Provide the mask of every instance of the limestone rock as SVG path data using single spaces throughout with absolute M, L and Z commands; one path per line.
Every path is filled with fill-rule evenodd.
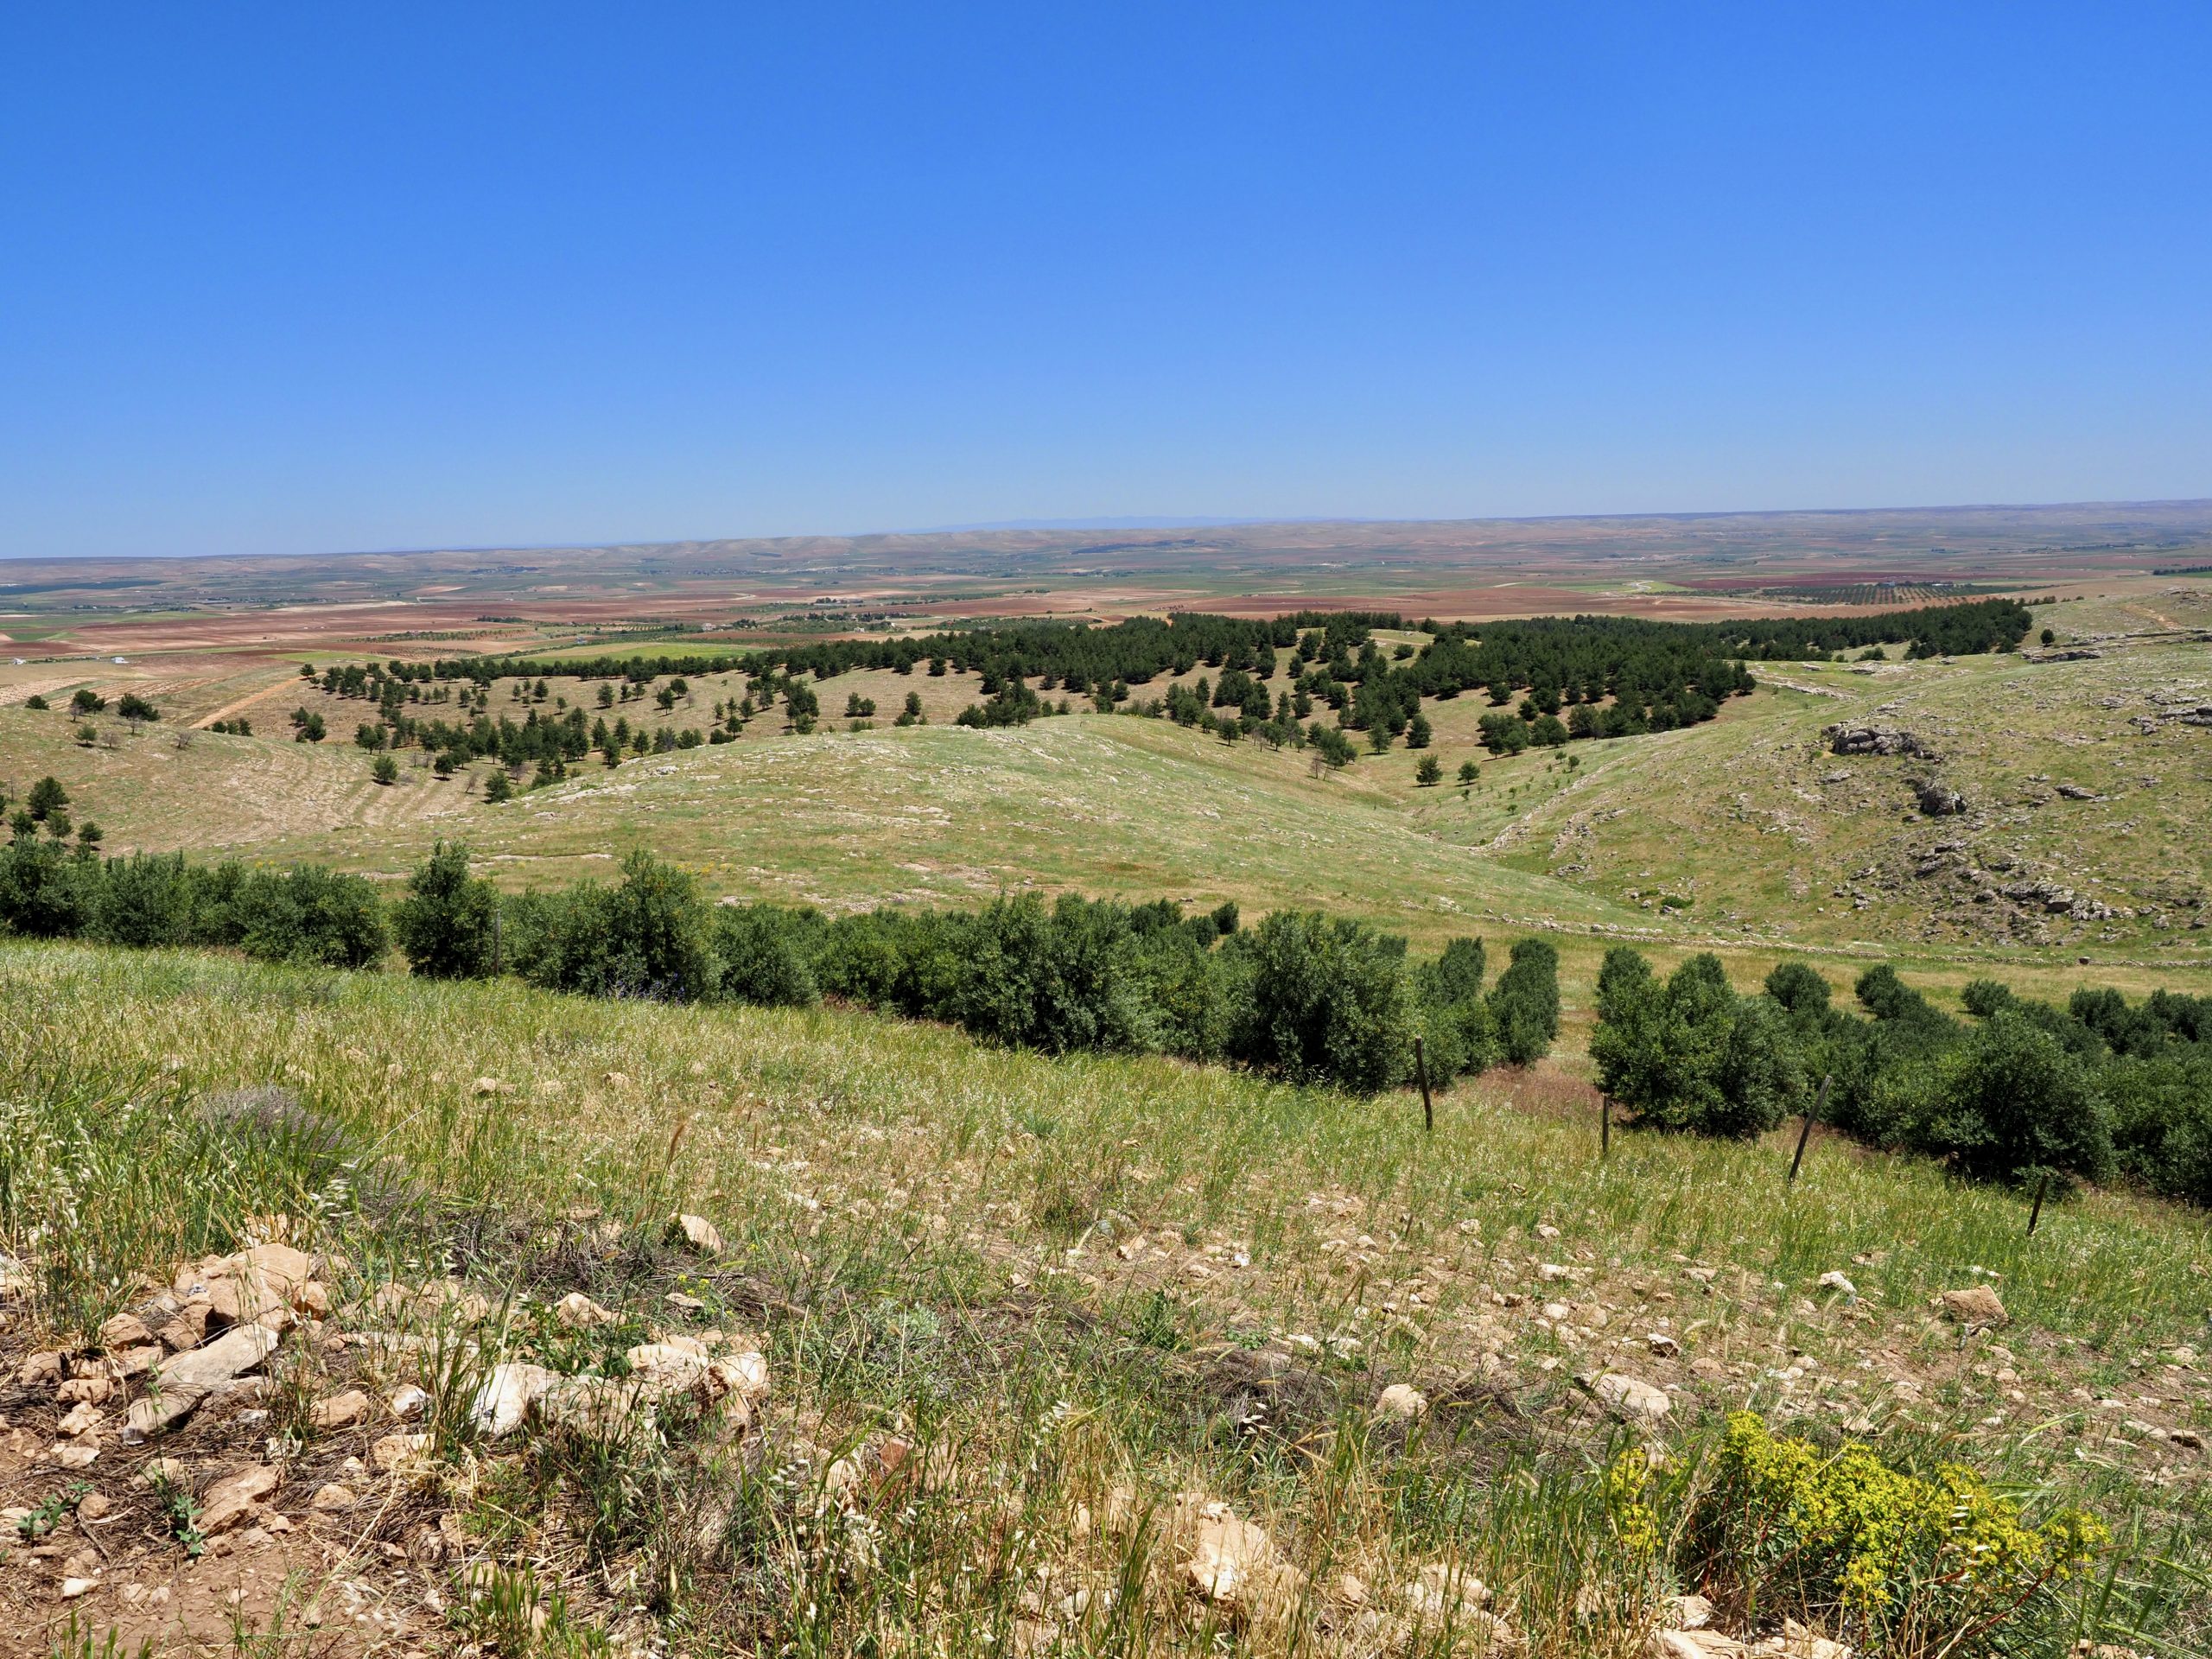
M 533 1403 L 559 1380 L 557 1374 L 540 1366 L 523 1362 L 507 1362 L 496 1366 L 474 1395 L 470 1409 L 471 1420 L 477 1427 L 496 1440 L 520 1429 Z
M 1942 1292 L 1938 1300 L 1946 1316 L 1961 1324 L 1970 1325 L 2000 1325 L 2007 1322 L 2008 1315 L 1997 1293 L 1987 1286 L 1977 1285 Z
M 357 1494 L 350 1488 L 338 1482 L 330 1482 L 319 1488 L 309 1499 L 309 1507 L 318 1512 L 333 1513 L 352 1508 L 358 1501 Z
M 278 1344 L 277 1332 L 258 1323 L 237 1325 L 207 1344 L 178 1355 L 160 1370 L 158 1393 L 131 1402 L 123 1438 L 133 1445 L 168 1428 L 196 1408 L 215 1389 L 259 1366 Z
M 1602 1404 L 1628 1421 L 1654 1425 L 1669 1415 L 1672 1402 L 1662 1389 L 1623 1373 L 1605 1373 L 1589 1384 L 1591 1393 Z
M 674 1219 L 674 1228 L 692 1248 L 705 1255 L 716 1255 L 724 1252 L 724 1242 L 717 1229 L 705 1217 L 691 1214 L 679 1214 Z
M 554 1312 L 556 1319 L 563 1326 L 573 1329 L 590 1328 L 615 1322 L 619 1316 L 582 1292 L 571 1292 L 555 1304 Z
M 1743 1643 L 1716 1631 L 1700 1629 L 1655 1630 L 1648 1640 L 1644 1649 L 1646 1659 L 1742 1659 L 1750 1651 Z
M 312 1408 L 311 1417 L 315 1427 L 326 1431 L 351 1426 L 366 1417 L 372 1407 L 371 1398 L 365 1392 L 357 1389 L 348 1389 L 320 1401 Z
M 1395 1383 L 1383 1389 L 1376 1403 L 1375 1414 L 1381 1418 L 1397 1421 L 1414 1421 L 1426 1414 L 1429 1403 L 1427 1398 L 1421 1390 L 1405 1383 Z
M 1840 1270 L 1831 1270 L 1821 1274 L 1818 1281 L 1820 1288 L 1838 1293 L 1853 1300 L 1857 1300 L 1858 1293 L 1854 1282 Z
M 250 1467 L 211 1486 L 205 1496 L 197 1525 L 204 1536 L 213 1537 L 242 1524 L 251 1518 L 259 1520 L 264 1500 L 276 1491 L 280 1479 L 279 1471 L 273 1466 L 264 1465 Z
M 26 1389 L 57 1387 L 63 1379 L 63 1357 L 60 1352 L 44 1351 L 29 1355 L 21 1363 L 16 1374 L 17 1386 Z
M 1829 740 L 1832 753 L 1840 755 L 1864 754 L 1901 755 L 1931 760 L 1939 758 L 1934 750 L 1913 733 L 1891 726 L 1871 723 L 1840 722 L 1824 728 L 1822 735 Z
M 426 1433 L 394 1433 L 382 1437 L 371 1447 L 370 1462 L 379 1471 L 391 1472 L 405 1471 L 427 1461 L 433 1439 Z
M 1203 1503 L 1197 1510 L 1194 1540 L 1182 1568 L 1185 1583 L 1201 1599 L 1249 1616 L 1276 1611 L 1296 1589 L 1296 1570 L 1282 1560 L 1273 1541 L 1264 1529 L 1234 1515 L 1225 1504 L 1214 1502 Z
M 105 1351 L 111 1352 L 127 1348 L 142 1347 L 155 1341 L 154 1335 L 137 1314 L 124 1313 L 117 1315 L 103 1323 L 99 1334 L 99 1345 Z

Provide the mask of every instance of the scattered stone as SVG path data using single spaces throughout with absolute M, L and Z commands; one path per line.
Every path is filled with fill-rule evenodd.
M 155 1341 L 153 1333 L 136 1313 L 124 1313 L 114 1316 L 101 1325 L 99 1335 L 99 1344 L 104 1351 L 112 1352 L 118 1350 L 143 1346 Z
M 255 1465 L 216 1483 L 206 1492 L 197 1524 L 203 1535 L 212 1538 L 243 1524 L 250 1519 L 262 1521 L 264 1500 L 276 1491 L 280 1481 L 279 1472 L 273 1465 Z
M 1820 1288 L 1838 1293 L 1853 1300 L 1857 1300 L 1858 1292 L 1854 1282 L 1840 1270 L 1832 1270 L 1821 1274 L 1817 1282 Z
M 1716 1631 L 1703 1629 L 1655 1630 L 1649 1638 L 1644 1651 L 1647 1659 L 1740 1659 L 1750 1651 L 1744 1643 Z
M 554 1310 L 556 1319 L 564 1326 L 573 1329 L 590 1328 L 615 1322 L 619 1316 L 582 1292 L 571 1292 L 556 1303 Z
M 674 1227 L 691 1247 L 704 1255 L 720 1255 L 725 1249 L 722 1236 L 712 1223 L 697 1215 L 680 1214 L 674 1218 Z
M 162 1485 L 180 1489 L 187 1488 L 191 1481 L 188 1468 L 181 1459 L 167 1457 L 156 1457 L 141 1465 L 133 1484 L 149 1487 Z
M 212 1306 L 205 1296 L 185 1301 L 177 1313 L 158 1332 L 159 1339 L 170 1349 L 180 1351 L 196 1348 L 205 1338 Z
M 16 1374 L 18 1387 L 28 1389 L 56 1387 L 62 1382 L 64 1357 L 59 1352 L 46 1351 L 31 1354 L 22 1361 Z
M 405 1421 L 420 1415 L 428 1408 L 429 1399 L 428 1392 L 412 1384 L 403 1386 L 395 1390 L 386 1402 L 394 1418 Z
M 1976 1285 L 1969 1287 L 1943 1291 L 1937 1300 L 1946 1316 L 1961 1324 L 1970 1326 L 2000 1325 L 2006 1322 L 2008 1316 L 1996 1292 L 1986 1285 Z
M 1714 1611 L 1713 1604 L 1701 1595 L 1687 1594 L 1673 1598 L 1662 1610 L 1662 1616 L 1669 1628 L 1685 1630 L 1700 1630 L 1709 1624 Z
M 391 1472 L 408 1469 L 426 1460 L 433 1439 L 427 1433 L 393 1433 L 380 1438 L 371 1448 L 370 1460 L 372 1466 L 381 1472 Z
M 537 1365 L 522 1362 L 507 1362 L 496 1366 L 474 1395 L 470 1410 L 471 1419 L 477 1427 L 496 1440 L 520 1429 L 533 1403 L 559 1380 L 557 1374 Z
M 1445 1563 L 1432 1563 L 1423 1567 L 1414 1580 L 1403 1586 L 1402 1595 L 1408 1611 L 1426 1626 L 1433 1630 L 1447 1624 L 1460 1627 L 1491 1599 L 1488 1588 L 1465 1568 Z
M 99 1581 L 96 1577 L 67 1577 L 61 1580 L 58 1592 L 60 1599 L 68 1600 L 80 1598 L 99 1587 Z
M 1648 1347 L 1654 1355 L 1663 1357 L 1679 1357 L 1681 1351 L 1678 1339 L 1667 1332 L 1655 1332 L 1648 1334 L 1646 1340 Z
M 92 1402 L 85 1401 L 76 1404 L 56 1424 L 56 1433 L 65 1436 L 73 1437 L 79 1436 L 98 1427 L 105 1419 L 105 1414 Z
M 1225 1504 L 1211 1501 L 1198 1506 L 1194 1542 L 1183 1567 L 1184 1578 L 1192 1591 L 1206 1600 L 1250 1616 L 1279 1606 L 1298 1582 L 1295 1569 L 1282 1561 L 1273 1541 L 1262 1528 L 1236 1517 Z
M 332 1513 L 352 1508 L 358 1501 L 357 1496 L 352 1489 L 338 1482 L 332 1482 L 321 1486 L 309 1499 L 309 1508 L 320 1512 Z
M 56 1441 L 48 1450 L 47 1456 L 49 1461 L 67 1471 L 78 1471 L 90 1466 L 99 1457 L 100 1449 L 95 1439 Z
M 1586 1384 L 1591 1393 L 1603 1405 L 1629 1421 L 1653 1425 L 1669 1415 L 1672 1402 L 1662 1389 L 1626 1374 L 1607 1373 Z
M 81 1404 L 98 1405 L 108 1400 L 115 1390 L 115 1381 L 104 1370 L 89 1374 L 74 1376 L 61 1383 L 54 1394 L 58 1404 L 77 1405 Z
M 1378 1417 L 1396 1421 L 1414 1421 L 1424 1415 L 1428 1408 L 1428 1400 L 1421 1391 L 1407 1383 L 1395 1383 L 1383 1389 L 1376 1402 L 1375 1414 Z
M 167 1430 L 194 1410 L 215 1389 L 259 1366 L 275 1349 L 279 1340 L 276 1332 L 257 1323 L 238 1325 L 204 1346 L 177 1355 L 160 1371 L 158 1393 L 131 1402 L 123 1437 L 126 1444 L 136 1444 Z
M 357 1389 L 346 1390 L 318 1402 L 312 1409 L 311 1421 L 317 1429 L 327 1431 L 352 1426 L 366 1416 L 372 1407 L 371 1397 L 365 1393 Z

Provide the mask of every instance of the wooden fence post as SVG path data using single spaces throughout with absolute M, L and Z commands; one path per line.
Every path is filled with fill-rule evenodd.
M 1601 1121 L 1600 1154 L 1601 1163 L 1609 1160 L 1610 1150 L 1611 1098 L 1609 1094 L 1601 1094 Z
M 1830 1076 L 1824 1076 L 1815 1107 L 1805 1115 L 1786 1183 L 1793 1185 L 1798 1175 L 1815 1117 L 1824 1114 L 1832 1079 Z
M 1423 1103 L 1425 1132 L 1433 1134 L 1434 1124 L 1433 1106 L 1429 1082 L 1426 1072 L 1424 1039 L 1417 1035 L 1414 1041 L 1417 1076 Z

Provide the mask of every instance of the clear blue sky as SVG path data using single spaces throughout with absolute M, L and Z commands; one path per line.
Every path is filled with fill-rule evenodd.
M 2212 496 L 2212 6 L 2139 4 L 1050 5 L 14 5 L 0 31 L 0 556 L 259 552 L 859 530 L 1086 515 L 1407 516 Z

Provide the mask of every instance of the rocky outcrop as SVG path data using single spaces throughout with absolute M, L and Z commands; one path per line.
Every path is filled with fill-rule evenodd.
M 1942 757 L 1915 734 L 1897 727 L 1872 723 L 1840 722 L 1823 728 L 1822 736 L 1829 741 L 1831 753 L 1840 755 L 1866 754 L 1912 757 L 1933 760 Z
M 1933 817 L 1961 816 L 1967 810 L 1967 802 L 1960 792 L 1938 780 L 1930 779 L 1921 784 L 1917 791 L 1917 804 L 1923 815 Z

